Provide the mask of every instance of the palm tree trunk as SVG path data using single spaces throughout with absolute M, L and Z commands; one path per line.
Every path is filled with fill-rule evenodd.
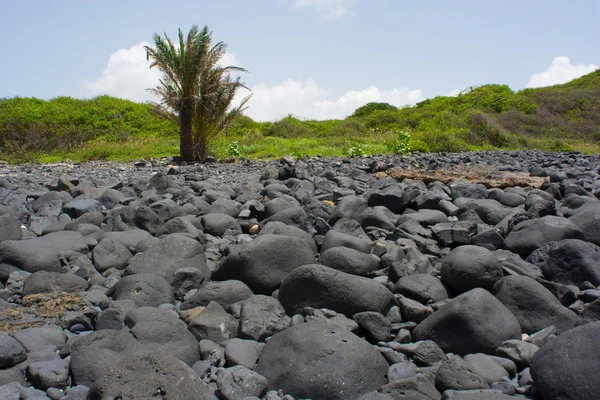
M 193 162 L 194 157 L 193 146 L 192 130 L 193 112 L 193 108 L 188 105 L 182 105 L 180 115 L 180 155 L 181 161 L 189 162 Z

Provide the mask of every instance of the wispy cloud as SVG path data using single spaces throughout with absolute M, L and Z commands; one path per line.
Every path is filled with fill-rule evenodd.
M 287 2 L 291 3 L 291 9 L 295 11 L 299 10 L 310 9 L 317 15 L 317 21 L 322 23 L 339 19 L 344 18 L 355 4 L 357 0 L 284 0 Z
M 525 87 L 531 88 L 549 86 L 568 82 L 572 80 L 594 71 L 600 67 L 593 64 L 586 65 L 582 63 L 573 65 L 568 57 L 560 56 L 559 57 L 555 57 L 552 63 L 544 72 L 534 73 Z

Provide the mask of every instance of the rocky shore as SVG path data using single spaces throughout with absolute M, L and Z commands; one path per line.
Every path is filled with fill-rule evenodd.
M 489 152 L 353 158 L 315 158 L 181 165 L 165 160 L 109 163 L 0 165 L 0 399 L 106 399 L 421 400 L 600 399 L 600 158 L 577 153 L 508 152 Z

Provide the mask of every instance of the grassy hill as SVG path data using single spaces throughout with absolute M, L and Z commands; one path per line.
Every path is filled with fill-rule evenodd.
M 566 84 L 514 92 L 507 85 L 486 85 L 468 89 L 455 97 L 442 96 L 426 100 L 412 107 L 398 108 L 385 103 L 370 103 L 358 109 L 346 119 L 322 121 L 302 120 L 289 116 L 275 122 L 256 122 L 247 117 L 240 117 L 228 132 L 219 138 L 213 149 L 216 156 L 240 155 L 246 157 L 277 157 L 284 154 L 301 155 L 354 155 L 405 151 L 405 133 L 410 133 L 412 151 L 459 151 L 501 148 L 512 149 L 577 150 L 590 153 L 600 151 L 600 69 Z M 33 98 L 0 99 L 0 159 L 12 161 L 38 160 L 43 161 L 105 159 L 125 160 L 165 156 L 178 154 L 178 126 L 159 117 L 153 106 L 105 96 L 88 100 L 61 97 L 46 101 Z

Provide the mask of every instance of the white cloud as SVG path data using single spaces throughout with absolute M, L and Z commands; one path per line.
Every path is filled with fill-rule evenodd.
M 349 90 L 343 96 L 331 98 L 327 89 L 310 79 L 302 80 L 288 79 L 280 84 L 273 86 L 258 84 L 251 88 L 253 93 L 245 114 L 259 121 L 271 121 L 279 119 L 289 114 L 308 119 L 341 119 L 353 113 L 355 109 L 369 102 L 385 102 L 398 106 L 417 103 L 423 99 L 422 91 L 403 88 L 394 88 L 390 90 L 381 90 L 374 85 L 362 90 Z M 146 89 L 156 87 L 161 74 L 158 69 L 149 67 L 144 46 L 148 42 L 143 42 L 128 49 L 121 49 L 110 55 L 106 66 L 99 78 L 84 81 L 81 85 L 84 97 L 92 97 L 105 94 L 139 102 L 159 100 Z M 234 53 L 226 53 L 219 64 L 223 65 L 241 65 Z M 248 93 L 240 93 L 239 100 Z
M 219 63 L 220 65 L 225 67 L 228 66 L 240 66 L 240 62 L 237 58 L 235 54 L 236 53 L 230 53 L 226 52 L 220 60 Z
M 586 65 L 581 63 L 579 64 L 571 64 L 569 57 L 562 57 L 555 57 L 552 63 L 544 72 L 534 73 L 531 78 L 526 87 L 530 88 L 537 87 L 549 86 L 568 82 L 572 80 L 594 71 L 600 67 L 593 64 Z
M 81 86 L 84 96 L 92 97 L 104 94 L 127 99 L 138 102 L 151 101 L 158 101 L 157 97 L 146 89 L 158 86 L 161 73 L 157 68 L 149 68 L 150 64 L 146 59 L 145 45 L 151 45 L 147 42 L 142 42 L 127 49 L 120 49 L 109 56 L 108 62 L 101 75 L 97 79 L 84 81 Z M 224 66 L 240 64 L 234 53 L 225 53 L 219 63 Z
M 302 118 L 319 120 L 328 119 L 341 119 L 353 113 L 355 109 L 369 102 L 386 102 L 397 106 L 412 105 L 424 99 L 421 89 L 412 90 L 405 88 L 386 90 L 381 90 L 375 86 L 370 86 L 363 90 L 351 90 L 334 100 L 327 99 L 328 91 L 320 86 L 313 80 L 309 79 L 305 80 L 288 79 L 278 85 L 269 87 L 263 83 L 252 87 L 253 95 L 245 114 L 258 121 L 271 121 L 279 119 L 289 114 Z
M 108 62 L 101 75 L 94 80 L 86 80 L 81 85 L 85 95 L 90 97 L 105 94 L 140 102 L 149 100 L 156 101 L 156 97 L 145 89 L 156 87 L 161 74 L 159 70 L 155 68 L 149 69 L 149 63 L 146 59 L 146 53 L 144 46 L 150 44 L 146 42 L 141 42 L 140 44 L 133 46 L 128 49 L 120 49 L 109 56 Z
M 461 95 L 461 90 L 457 89 L 455 89 L 453 90 L 446 95 L 446 96 L 451 97 L 457 97 L 460 93 Z
M 317 15 L 317 21 L 322 23 L 343 18 L 354 5 L 357 0 L 291 0 L 291 9 L 295 11 L 305 9 L 312 9 Z

